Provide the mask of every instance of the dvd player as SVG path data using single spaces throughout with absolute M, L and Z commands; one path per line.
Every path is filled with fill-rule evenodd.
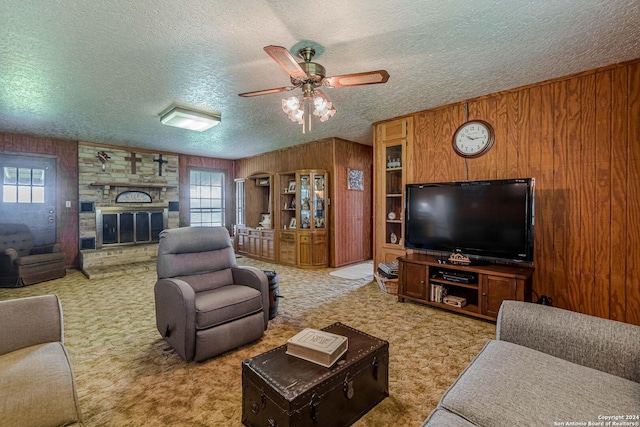
M 441 277 L 443 277 L 443 279 L 448 281 L 467 284 L 472 283 L 472 279 L 464 277 L 453 276 L 445 274 Z
M 473 273 L 469 273 L 457 271 L 447 270 L 439 270 L 438 273 L 444 280 L 452 281 L 453 282 L 469 284 L 473 283 L 477 283 L 477 274 Z

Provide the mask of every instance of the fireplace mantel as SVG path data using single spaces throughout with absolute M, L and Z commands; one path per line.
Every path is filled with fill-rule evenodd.
M 119 187 L 142 188 L 163 189 L 172 188 L 177 188 L 177 185 L 170 185 L 159 183 L 130 183 L 108 182 L 95 182 L 90 184 L 92 186 L 101 186 L 107 189 L 111 187 Z
M 140 188 L 153 189 L 158 191 L 158 197 L 160 198 L 162 194 L 166 193 L 168 189 L 172 189 L 177 188 L 177 185 L 170 185 L 159 183 L 132 183 L 110 182 L 94 182 L 89 185 L 93 186 L 102 187 L 103 189 L 102 191 L 104 196 L 108 196 L 110 192 L 111 188 Z

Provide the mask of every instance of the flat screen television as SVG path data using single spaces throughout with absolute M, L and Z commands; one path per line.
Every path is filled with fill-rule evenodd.
M 534 192 L 535 180 L 531 178 L 516 179 L 412 184 L 406 185 L 405 220 L 405 248 L 423 251 L 438 256 L 450 255 L 457 252 L 477 262 L 516 263 L 533 264 L 534 234 Z

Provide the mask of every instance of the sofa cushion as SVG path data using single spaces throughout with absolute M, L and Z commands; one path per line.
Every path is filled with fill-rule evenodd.
M 228 230 L 223 227 L 181 227 L 183 228 L 165 229 L 160 234 L 160 241 L 158 249 L 157 270 L 158 278 L 164 278 L 195 275 L 203 273 L 225 269 L 237 265 Z
M 442 408 L 438 408 L 433 411 L 427 419 L 422 425 L 422 427 L 430 426 L 445 427 L 474 427 L 474 424 L 471 423 L 458 415 L 448 411 Z
M 191 286 L 196 293 L 211 290 L 234 283 L 233 276 L 231 268 L 225 268 L 221 270 L 192 275 L 190 276 L 177 276 L 176 279 L 183 280 Z
M 496 327 L 496 339 L 503 341 L 507 341 L 549 354 L 562 359 L 612 374 L 636 382 L 640 382 L 640 326 L 588 315 L 560 308 L 506 299 L 501 306 Z
M 30 255 L 24 256 L 16 259 L 15 264 L 19 266 L 35 266 L 51 264 L 58 265 L 62 262 L 64 262 L 64 252 L 55 252 L 46 254 Z
M 599 422 L 599 416 L 615 414 L 637 414 L 640 409 L 640 384 L 614 375 L 586 367 L 508 342 L 495 340 L 489 342 L 475 359 L 465 370 L 443 397 L 439 406 L 470 421 L 475 425 L 491 427 L 511 426 L 548 426 L 561 422 Z
M 261 292 L 251 287 L 239 285 L 228 285 L 217 289 L 197 293 L 195 298 L 196 316 L 196 329 L 205 329 L 247 316 L 247 314 L 257 312 L 263 309 Z
M 24 224 L 0 224 L 0 251 L 4 252 L 6 249 L 11 248 L 15 249 L 20 257 L 26 256 L 30 254 L 33 247 L 32 236 L 29 228 Z
M 75 385 L 67 353 L 60 341 L 28 347 L 0 356 L 0 414 L 2 414 L 1 424 L 9 426 L 57 426 L 70 425 L 80 421 L 78 403 L 76 398 Z

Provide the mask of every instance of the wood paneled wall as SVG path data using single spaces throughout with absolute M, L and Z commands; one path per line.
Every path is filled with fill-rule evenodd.
M 55 157 L 57 165 L 57 181 L 56 185 L 57 199 L 57 239 L 65 253 L 65 264 L 69 267 L 78 265 L 79 245 L 78 240 L 78 193 L 77 189 L 78 173 L 78 146 L 77 141 L 42 137 L 10 133 L 0 133 L 0 152 L 15 154 L 23 154 L 49 156 Z M 71 208 L 65 208 L 65 201 L 71 201 Z
M 451 147 L 451 138 L 456 128 L 465 121 L 465 102 L 415 113 L 414 142 L 407 156 L 413 161 L 408 172 L 409 183 L 530 177 L 536 178 L 534 293 L 550 296 L 558 307 L 640 325 L 640 189 L 640 60 L 565 77 L 468 101 L 469 119 L 483 119 L 493 124 L 496 134 L 495 144 L 485 156 L 468 161 L 468 175 L 465 160 L 456 156 Z
M 330 243 L 329 264 L 334 267 L 370 259 L 372 255 L 371 234 L 372 221 L 371 204 L 371 196 L 373 151 L 372 147 L 336 138 L 329 138 L 248 158 L 236 160 L 236 174 L 237 178 L 248 177 L 254 173 L 267 171 L 276 173 L 306 169 L 328 170 L 330 176 L 329 197 L 331 199 L 330 212 L 331 219 L 329 229 Z M 364 171 L 365 192 L 346 190 L 347 168 L 359 169 Z
M 372 163 L 373 151 L 372 147 L 336 139 L 334 150 L 334 170 L 333 174 L 334 188 L 339 196 L 332 198 L 334 206 L 334 211 L 338 213 L 340 220 L 334 222 L 334 235 L 339 241 L 335 246 L 335 264 L 338 266 L 356 261 L 367 260 L 372 257 L 372 198 L 373 168 Z M 364 171 L 364 190 L 347 190 L 348 168 Z
M 225 189 L 226 195 L 225 218 L 226 226 L 230 231 L 234 222 L 235 212 L 235 194 L 234 181 L 235 177 L 233 160 L 229 160 L 189 155 L 179 155 L 179 213 L 180 217 L 179 222 L 180 227 L 188 226 L 190 222 L 189 219 L 189 195 L 190 181 L 189 170 L 193 169 L 208 170 L 212 170 L 224 172 L 226 176 Z
M 332 147 L 334 138 L 329 138 L 284 149 L 266 153 L 261 155 L 236 160 L 235 165 L 235 173 L 238 178 L 245 178 L 256 172 L 266 171 L 279 173 L 301 169 L 321 169 L 330 170 L 333 165 L 333 151 Z

